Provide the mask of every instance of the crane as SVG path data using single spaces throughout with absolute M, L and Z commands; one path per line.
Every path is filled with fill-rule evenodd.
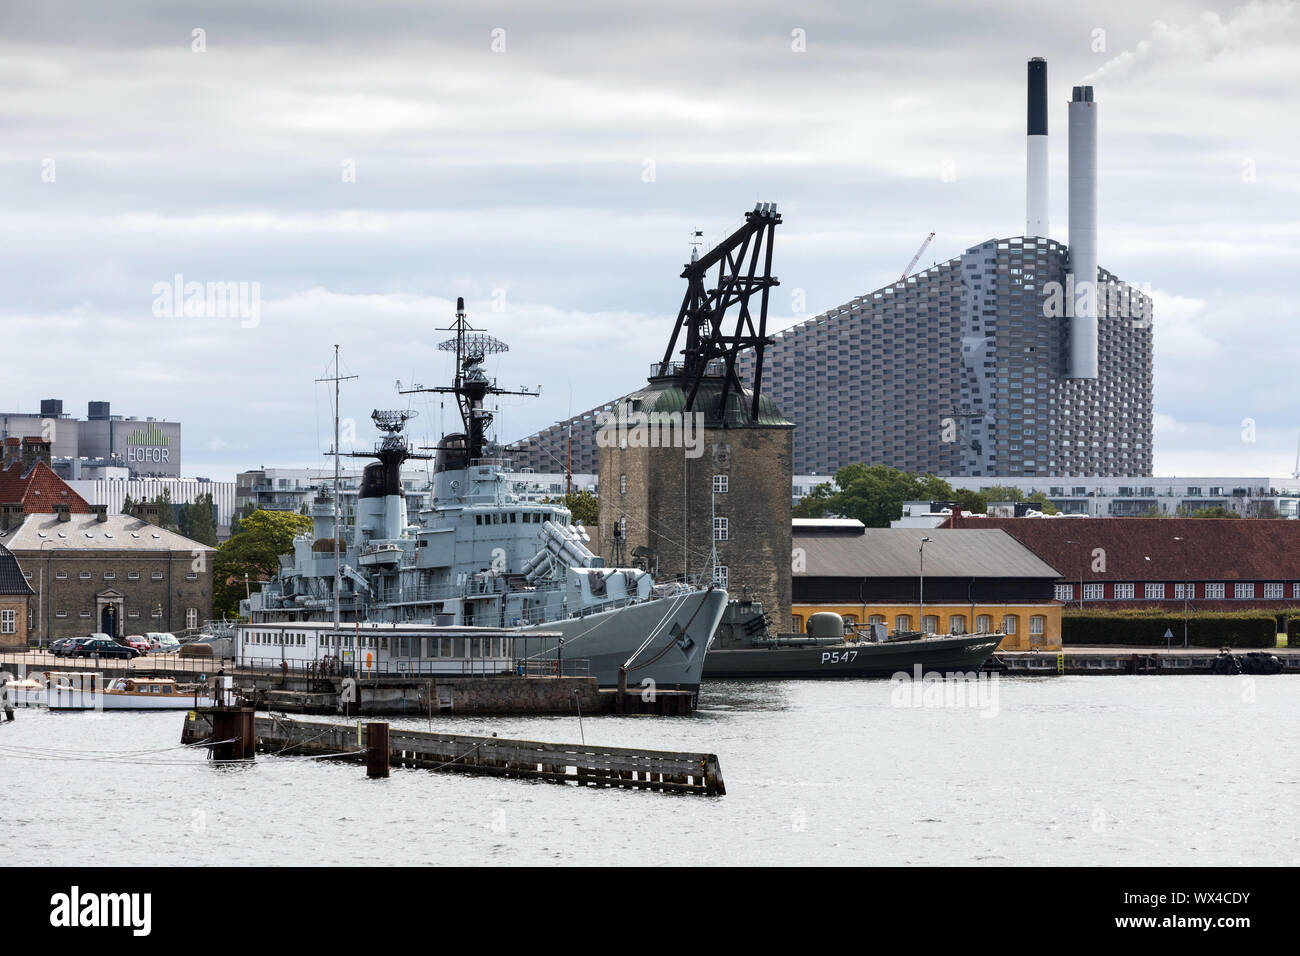
M 905 281 L 935 236 L 935 232 L 931 232 L 925 239 L 909 263 L 899 281 Z

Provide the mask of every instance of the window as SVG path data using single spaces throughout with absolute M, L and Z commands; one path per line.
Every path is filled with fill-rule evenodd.
M 187 629 L 195 629 L 198 625 L 198 612 L 196 608 L 187 608 L 185 617 Z
M 853 613 L 848 615 L 843 615 L 842 620 L 845 627 L 856 627 L 857 623 L 857 617 Z
M 620 474 L 619 485 L 620 494 L 626 494 L 627 488 L 627 478 L 626 474 Z
M 938 617 L 934 615 L 925 615 L 922 621 L 922 631 L 927 634 L 933 634 L 938 631 L 939 621 Z
M 56 617 L 61 618 L 65 618 L 68 616 L 68 612 L 65 610 L 56 611 Z
M 988 633 L 992 631 L 992 620 L 990 615 L 984 614 L 976 616 L 976 633 Z
M 1292 594 L 1293 598 L 1300 598 L 1300 583 L 1294 583 L 1292 587 Z
M 715 517 L 713 523 L 715 541 L 725 541 L 729 539 L 729 519 L 725 517 Z
M 873 625 L 877 624 L 884 625 L 885 623 L 884 615 L 874 614 L 869 616 L 868 620 L 868 624 Z
M 0 611 L 0 633 L 5 634 L 12 634 L 16 633 L 16 611 L 13 609 L 4 609 Z
M 803 633 L 804 620 L 801 615 L 792 615 L 792 629 L 794 633 Z
M 129 571 L 127 574 L 127 578 L 132 581 L 139 580 L 140 576 L 140 571 Z
M 151 580 L 156 581 L 161 581 L 163 578 L 163 573 L 160 571 L 152 571 L 151 574 Z
M 1135 585 L 1132 583 L 1122 583 L 1114 585 L 1114 596 L 1116 600 L 1130 600 L 1134 598 L 1135 594 Z
M 1149 582 L 1145 584 L 1145 598 L 1148 600 L 1163 600 L 1165 597 L 1165 584 L 1161 583 L 1151 583 Z
M 1045 628 L 1045 621 L 1046 619 L 1044 615 L 1032 615 L 1029 620 L 1029 631 L 1030 635 L 1040 635 L 1044 634 Z
M 715 566 L 714 573 L 714 583 L 725 590 L 728 586 L 729 571 L 728 566 Z
M 1263 595 L 1264 599 L 1281 600 L 1284 596 L 1284 586 L 1280 583 L 1265 583 L 1263 587 Z
M 727 493 L 729 490 L 729 475 L 713 475 L 713 493 Z
M 1002 628 L 1004 634 L 1011 635 L 1017 634 L 1018 620 L 1017 615 L 1004 615 L 1002 623 Z
M 115 580 L 116 576 L 115 571 L 105 571 L 103 575 L 103 580 Z
M 55 572 L 55 580 L 67 580 L 67 572 L 62 570 Z
M 895 629 L 898 631 L 912 631 L 912 623 L 910 615 L 904 614 L 896 616 L 895 623 Z
M 1095 600 L 1104 600 L 1104 584 L 1084 584 L 1083 597 L 1084 601 Z M 1132 596 L 1130 587 L 1129 597 Z
M 1174 597 L 1176 600 L 1195 599 L 1195 583 L 1175 583 L 1174 588 Z
M 1055 586 L 1055 599 L 1062 601 L 1072 601 L 1074 597 L 1074 586 L 1071 584 L 1059 584 Z
M 949 621 L 949 633 L 955 635 L 960 635 L 966 633 L 966 620 L 964 615 L 955 614 L 950 616 Z
M 189 581 L 197 580 L 198 574 L 194 572 L 187 572 L 185 578 Z
M 130 618 L 138 618 L 140 613 L 138 609 L 129 609 L 127 612 L 127 616 Z
M 1234 599 L 1253 599 L 1255 596 L 1255 585 L 1252 583 L 1236 583 L 1234 586 Z
M 1225 583 L 1206 583 L 1204 589 L 1204 595 L 1206 599 L 1223 599 L 1225 596 Z
M 92 574 L 88 571 L 79 572 L 79 579 L 83 581 L 91 580 Z

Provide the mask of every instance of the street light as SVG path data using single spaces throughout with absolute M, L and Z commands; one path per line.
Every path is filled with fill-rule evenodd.
M 923 635 L 925 634 L 924 613 L 924 600 L 923 596 L 924 584 L 924 546 L 931 541 L 930 537 L 926 536 L 921 538 L 919 550 L 920 560 L 919 599 L 920 616 L 919 626 Z

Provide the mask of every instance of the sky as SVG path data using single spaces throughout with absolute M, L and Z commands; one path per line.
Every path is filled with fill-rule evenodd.
M 399 396 L 395 385 L 443 383 L 452 363 L 437 347 L 462 295 L 475 323 L 512 347 L 488 364 L 503 386 L 541 388 L 540 397 L 504 399 L 497 437 L 508 441 L 639 387 L 672 333 L 692 231 L 719 242 L 757 201 L 777 201 L 785 221 L 777 232 L 770 328 L 783 328 L 896 280 L 928 232 L 937 233 L 918 269 L 986 240 L 1024 232 L 1025 60 L 1048 59 L 1052 238 L 1066 241 L 1066 106 L 1072 84 L 1092 83 L 1099 109 L 1099 263 L 1155 296 L 1155 474 L 1289 476 L 1300 436 L 1300 333 L 1293 285 L 1300 272 L 1300 5 L 1292 0 L 1245 2 L 938 3 L 774 2 L 543 5 L 531 2 L 122 2 L 51 0 L 0 8 L 0 180 L 3 184 L 0 411 L 35 411 L 46 397 L 83 416 L 87 400 L 110 400 L 114 413 L 181 421 L 185 474 L 227 479 L 245 468 L 318 464 L 330 443 L 332 345 L 342 346 L 342 411 L 363 446 L 373 439 L 371 408 L 413 408 L 415 440 L 431 441 L 456 415 L 432 396 Z M 235 282 L 237 308 L 175 309 L 197 282 L 202 293 Z

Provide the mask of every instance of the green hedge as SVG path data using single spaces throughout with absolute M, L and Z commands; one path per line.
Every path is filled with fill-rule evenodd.
M 1165 629 L 1173 631 L 1172 645 L 1182 646 L 1184 622 L 1183 614 L 1157 610 L 1140 610 L 1135 609 L 1105 613 L 1064 611 L 1062 621 L 1062 645 L 1114 645 L 1156 647 L 1165 646 Z M 1197 647 L 1221 647 L 1274 648 L 1279 620 L 1272 614 L 1244 611 L 1240 612 L 1191 612 L 1187 618 L 1188 643 Z M 1300 622 L 1293 617 L 1291 627 L 1296 627 Z

